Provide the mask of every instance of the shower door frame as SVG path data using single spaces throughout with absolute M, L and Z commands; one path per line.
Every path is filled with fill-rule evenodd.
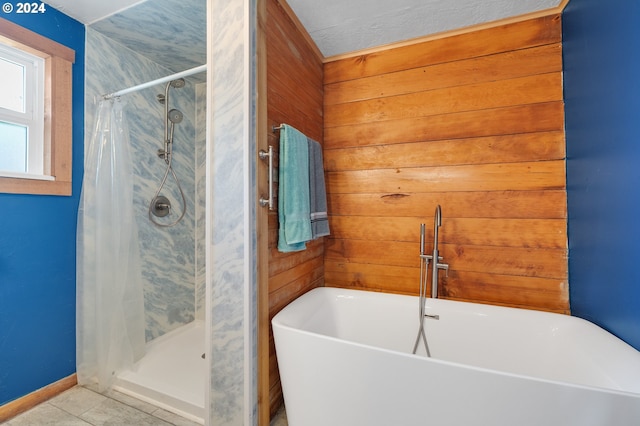
M 256 175 L 257 199 L 255 200 L 257 212 L 257 280 L 257 292 L 258 308 L 257 318 L 258 337 L 257 348 L 258 352 L 257 379 L 258 426 L 266 426 L 270 425 L 269 346 L 269 274 L 268 267 L 269 259 L 268 236 L 268 207 L 262 207 L 258 199 L 263 195 L 269 193 L 268 165 L 256 157 L 257 168 Z M 257 152 L 268 150 L 267 87 L 267 53 L 265 29 L 267 16 L 266 5 L 266 0 L 257 0 L 257 26 L 256 30 L 257 56 L 257 68 L 256 72 L 257 88 L 256 122 L 257 126 L 256 136 Z

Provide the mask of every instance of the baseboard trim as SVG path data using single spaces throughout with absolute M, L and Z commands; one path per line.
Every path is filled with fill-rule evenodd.
M 71 388 L 77 384 L 77 375 L 75 373 L 69 376 L 35 391 L 29 394 L 10 402 L 0 406 L 0 423 L 4 422 L 40 404 Z

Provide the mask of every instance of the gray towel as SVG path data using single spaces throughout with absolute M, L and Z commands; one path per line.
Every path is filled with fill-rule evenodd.
M 327 204 L 322 152 L 322 147 L 317 141 L 307 138 L 308 143 L 309 173 L 309 194 L 312 237 L 314 239 L 330 234 L 327 210 Z

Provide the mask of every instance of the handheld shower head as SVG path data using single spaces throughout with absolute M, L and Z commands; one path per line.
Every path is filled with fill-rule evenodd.
M 183 119 L 183 113 L 180 111 L 176 109 L 171 109 L 168 113 L 167 117 L 170 122 L 175 124 L 180 123 Z
M 171 86 L 175 88 L 181 88 L 185 86 L 185 80 L 182 78 L 178 78 L 180 79 L 172 80 L 170 83 Z

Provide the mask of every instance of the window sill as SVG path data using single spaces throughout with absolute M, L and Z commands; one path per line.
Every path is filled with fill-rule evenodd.
M 36 180 L 49 181 L 55 181 L 55 177 L 46 175 L 40 175 L 24 173 L 16 173 L 12 172 L 0 171 L 0 178 L 24 179 Z
M 51 180 L 44 180 L 17 178 L 0 177 L 0 193 L 30 194 L 39 195 L 51 195 L 70 196 L 72 193 L 72 188 L 71 181 Z

